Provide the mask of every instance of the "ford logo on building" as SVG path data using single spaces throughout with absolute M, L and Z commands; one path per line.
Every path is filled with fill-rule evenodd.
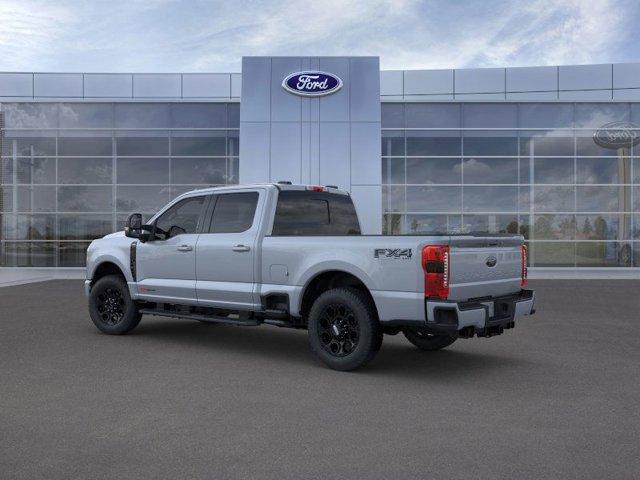
M 342 87 L 343 83 L 340 78 L 330 73 L 319 71 L 304 71 L 290 74 L 282 81 L 282 87 L 289 92 L 297 95 L 311 97 L 322 96 L 334 93 Z
M 593 137 L 595 143 L 604 148 L 611 149 L 615 149 L 634 146 L 640 143 L 640 126 L 636 125 L 632 123 L 619 121 L 606 124 L 599 128 L 595 133 Z

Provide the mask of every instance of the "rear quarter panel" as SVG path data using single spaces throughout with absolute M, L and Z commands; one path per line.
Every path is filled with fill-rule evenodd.
M 421 263 L 421 245 L 437 242 L 438 237 L 404 236 L 266 236 L 262 242 L 261 282 L 261 295 L 276 292 L 289 293 L 291 314 L 298 315 L 304 289 L 315 276 L 328 271 L 342 271 L 352 274 L 362 281 L 372 294 L 381 320 L 401 319 L 424 319 L 424 279 Z

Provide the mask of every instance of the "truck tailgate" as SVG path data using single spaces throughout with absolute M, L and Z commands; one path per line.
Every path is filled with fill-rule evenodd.
M 521 288 L 522 253 L 521 249 L 522 237 L 477 237 L 465 236 L 463 237 L 450 237 L 450 292 L 449 299 L 458 301 L 491 296 L 500 296 L 518 292 Z

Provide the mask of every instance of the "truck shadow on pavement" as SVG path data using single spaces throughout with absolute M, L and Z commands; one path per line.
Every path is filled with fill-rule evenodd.
M 157 341 L 186 345 L 198 352 L 213 351 L 223 356 L 225 352 L 246 355 L 246 362 L 270 360 L 274 362 L 292 364 L 298 367 L 303 365 L 311 369 L 319 368 L 330 371 L 315 359 L 308 346 L 306 331 L 264 326 L 257 328 L 193 322 L 186 320 L 155 319 L 151 320 L 145 317 L 138 328 L 128 336 L 146 344 Z M 385 336 L 381 350 L 372 362 L 354 374 L 363 375 L 384 376 L 391 374 L 395 377 L 413 378 L 450 379 L 468 376 L 477 377 L 517 369 L 532 362 L 516 354 L 510 355 L 465 350 L 463 340 L 442 351 L 426 352 L 418 350 L 407 341 Z

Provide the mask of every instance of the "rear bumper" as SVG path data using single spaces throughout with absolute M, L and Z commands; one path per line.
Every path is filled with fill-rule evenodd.
M 425 321 L 405 321 L 399 320 L 386 323 L 399 327 L 410 327 L 423 329 L 430 333 L 463 337 L 484 336 L 491 336 L 503 333 L 504 329 L 514 328 L 516 318 L 535 313 L 534 305 L 535 295 L 533 290 L 522 290 L 516 294 L 473 301 L 462 302 L 425 300 Z

